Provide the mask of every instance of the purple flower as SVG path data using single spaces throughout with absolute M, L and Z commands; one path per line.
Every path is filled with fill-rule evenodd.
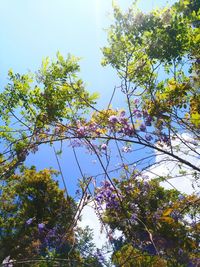
M 146 127 L 145 124 L 142 123 L 140 126 L 140 130 L 143 132 L 146 131 Z
M 124 125 L 128 125 L 127 118 L 123 117 L 119 117 L 119 122 Z
M 99 193 L 98 197 L 97 195 L 95 199 L 99 205 L 101 205 L 103 201 L 103 195 L 102 197 Z
M 97 253 L 96 251 L 95 255 L 98 259 L 100 263 L 103 263 L 105 260 L 103 255 L 97 247 Z
M 106 208 L 109 209 L 117 209 L 119 208 L 119 204 L 118 195 L 114 192 L 116 191 L 111 185 L 108 181 L 103 182 L 103 185 L 98 192 L 95 199 L 96 199 L 98 205 L 101 206 L 105 201 L 106 205 Z M 118 193 L 119 195 L 119 192 Z
M 185 196 L 181 194 L 180 195 L 179 193 L 178 198 L 180 201 L 186 198 L 185 197 Z
M 167 143 L 168 143 L 169 139 L 169 138 L 166 134 L 162 134 L 161 137 L 161 141 Z
M 14 265 L 13 266 L 14 260 L 11 259 L 10 255 L 8 256 L 4 259 L 2 263 L 4 267 L 13 267 Z
M 126 191 L 130 191 L 133 190 L 133 186 L 130 184 L 126 185 L 124 185 L 124 187 Z
M 156 220 L 160 219 L 161 215 L 159 211 L 159 209 L 157 213 L 156 211 L 153 216 L 154 219 Z
M 47 235 L 49 238 L 56 237 L 57 236 L 56 229 L 54 228 L 49 230 Z
M 151 141 L 153 139 L 152 135 L 148 134 L 147 135 L 146 133 L 145 138 L 147 141 Z
M 131 216 L 130 221 L 135 224 L 136 222 L 137 224 L 137 217 L 138 217 L 136 213 L 133 213 Z
M 77 133 L 79 137 L 83 137 L 85 134 L 85 127 L 81 126 L 77 129 Z
M 148 115 L 145 119 L 145 125 L 147 126 L 151 126 L 152 124 L 151 125 L 152 119 L 152 117 Z
M 92 124 L 88 125 L 88 130 L 92 131 L 96 131 L 98 129 L 98 125 L 95 123 L 90 123 Z
M 31 225 L 33 221 L 33 218 L 29 218 L 26 222 L 26 225 Z
M 135 109 L 133 110 L 133 114 L 134 114 L 136 118 L 141 118 L 142 117 L 142 113 L 139 111 L 141 110 Z
M 133 127 L 132 126 L 127 124 L 128 125 L 126 125 L 122 128 L 120 132 L 121 132 L 128 136 L 133 136 L 135 132 Z
M 39 225 L 38 223 L 38 230 L 41 231 L 45 228 L 45 224 L 44 223 L 40 223 Z
M 106 144 L 102 144 L 101 147 L 102 150 L 107 150 L 107 145 Z
M 115 115 L 111 115 L 108 120 L 110 120 L 108 121 L 114 124 L 118 122 L 119 122 L 119 120 L 117 116 Z
M 101 184 L 105 187 L 110 187 L 111 186 L 110 182 L 106 181 L 103 181 Z
M 125 111 L 121 111 L 120 116 L 120 117 L 124 117 L 126 114 L 126 112 Z
M 108 191 L 105 191 L 105 197 L 107 198 L 111 197 L 112 192 L 110 190 L 106 190 Z
M 180 214 L 181 213 L 176 210 L 175 210 L 169 215 L 175 220 L 181 219 L 182 215 Z

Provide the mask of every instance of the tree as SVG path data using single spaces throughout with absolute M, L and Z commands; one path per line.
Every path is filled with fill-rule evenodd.
M 1 186 L 1 206 L 0 210 L 1 214 L 1 251 L 1 261 L 9 255 L 15 259 L 23 259 L 42 256 L 54 251 L 55 255 L 66 256 L 75 241 L 73 230 L 71 226 L 76 209 L 76 205 L 72 198 L 64 196 L 64 191 L 58 188 L 58 184 L 50 177 L 56 172 L 52 170 L 45 170 L 38 172 L 34 169 L 26 169 L 20 174 L 12 175 L 8 181 Z
M 183 170 L 182 175 L 186 176 L 190 170 L 194 178 L 199 180 L 199 165 L 193 164 L 194 160 L 178 156 L 183 152 L 188 154 L 194 152 L 194 157 L 199 157 L 199 151 L 194 149 L 194 143 L 199 141 L 199 28 L 195 26 L 199 19 L 199 4 L 186 1 L 180 1 L 171 7 L 145 14 L 132 8 L 124 15 L 116 5 L 114 9 L 115 24 L 111 26 L 108 39 L 109 45 L 103 49 L 104 56 L 103 65 L 110 64 L 116 69 L 122 82 L 121 89 L 127 99 L 128 109 L 128 114 L 126 118 L 118 113 L 107 119 L 112 123 L 113 131 L 113 138 L 135 144 L 139 144 L 151 148 L 167 156 L 167 161 L 175 161 Z M 137 174 L 127 165 L 125 169 L 126 174 L 124 180 L 113 180 L 103 185 L 97 195 L 97 199 L 101 204 L 105 203 L 104 219 L 111 227 L 122 230 L 126 238 L 125 247 L 129 246 L 126 261 L 123 254 L 118 258 L 119 253 L 115 253 L 115 261 L 126 266 L 136 265 L 138 254 L 144 256 L 138 258 L 137 266 L 150 266 L 158 264 L 165 266 L 186 266 L 192 262 L 196 266 L 195 260 L 199 257 L 196 249 L 199 244 L 196 235 L 199 231 L 198 206 L 199 200 L 198 196 L 187 196 L 180 200 L 177 194 L 171 199 L 170 192 L 163 189 L 153 182 L 145 181 L 140 172 Z M 193 144 L 185 141 L 181 133 L 188 132 L 193 140 Z M 179 139 L 179 147 L 172 147 L 173 139 Z M 154 255 L 153 262 L 149 260 L 148 255 Z M 193 223 L 185 218 L 189 216 L 194 219 Z M 160 177 L 160 181 L 167 180 L 168 177 Z M 176 177 L 176 173 L 172 173 L 170 178 Z M 120 133 L 124 133 L 123 137 L 116 134 Z M 142 168 L 149 170 L 149 165 Z M 174 247 L 169 248 L 172 241 Z M 182 149 L 186 144 L 187 150 Z M 185 255 L 184 249 L 189 250 Z M 189 167 L 186 172 L 184 166 Z M 157 214 L 161 208 L 161 215 Z M 192 73 L 189 77 L 186 72 Z M 156 215 L 159 222 L 156 223 Z M 174 205 L 172 209 L 170 202 Z M 132 130 L 130 135 L 130 126 Z
M 65 197 L 64 190 L 59 189 L 57 182 L 52 179 L 52 175 L 59 174 L 55 171 L 46 169 L 37 173 L 34 167 L 31 169 L 24 169 L 21 174 L 12 175 L 8 181 L 2 185 L 1 190 L 2 191 L 1 198 L 0 212 L 1 216 L 0 227 L 0 248 L 1 246 L 0 261 L 9 256 L 16 261 L 17 260 L 25 261 L 29 259 L 33 260 L 49 258 L 50 260 L 64 259 L 81 264 L 93 264 L 93 266 L 102 266 L 95 255 L 95 246 L 92 242 L 92 235 L 89 228 L 84 229 L 78 228 L 74 225 L 75 216 L 77 207 L 75 201 L 69 196 Z
M 23 163 L 30 152 L 36 152 L 40 144 L 45 143 L 51 143 L 55 140 L 54 136 L 56 136 L 69 127 L 68 131 L 71 131 L 72 125 L 83 117 L 83 114 L 87 113 L 88 107 L 95 103 L 96 94 L 91 95 L 86 91 L 82 80 L 77 77 L 77 72 L 79 71 L 78 58 L 69 55 L 65 60 L 60 53 L 57 53 L 57 60 L 52 62 L 47 58 L 43 61 L 41 69 L 35 74 L 30 73 L 22 75 L 18 74 L 14 74 L 12 70 L 9 71 L 9 82 L 4 92 L 0 94 L 1 113 L 0 114 L 2 120 L 1 133 L 1 139 L 5 147 L 2 153 L 5 157 L 1 159 L 1 164 L 7 163 L 6 171 L 2 173 L 2 179 L 5 179 Z M 14 122 L 14 129 L 12 126 Z
M 184 195 L 175 189 L 167 190 L 160 186 L 158 180 L 154 180 L 148 181 L 138 173 L 134 172 L 128 180 L 125 175 L 119 180 L 113 180 L 115 187 L 108 182 L 105 182 L 102 187 L 97 190 L 96 200 L 100 211 L 103 204 L 107 206 L 101 211 L 102 215 L 103 221 L 109 225 L 113 231 L 117 229 L 122 231 L 125 239 L 119 249 L 117 240 L 113 237 L 112 242 L 116 248 L 113 258 L 114 262 L 118 264 L 125 264 L 122 266 L 152 266 L 162 263 L 162 266 L 187 266 L 192 259 L 198 258 L 198 253 L 197 248 L 199 243 L 198 236 L 199 223 L 192 221 L 199 212 L 198 197 L 194 195 Z
M 76 248 L 77 250 L 80 254 L 83 260 L 81 261 L 85 264 L 89 266 L 100 267 L 102 266 L 101 258 L 100 260 L 99 258 L 95 244 L 93 242 L 93 233 L 91 229 L 87 226 L 84 228 L 78 228 L 76 232 L 78 242 L 77 243 Z
M 90 95 L 84 87 L 83 82 L 76 76 L 79 69 L 77 58 L 70 56 L 65 60 L 58 52 L 56 61 L 44 60 L 42 67 L 36 75 L 30 74 L 20 75 L 9 72 L 10 82 L 1 96 L 1 118 L 4 124 L 1 128 L 1 138 L 6 146 L 2 153 L 2 181 L 7 182 L 17 171 L 30 152 L 36 152 L 40 144 L 69 141 L 82 177 L 79 187 L 80 197 L 75 217 L 75 223 L 79 219 L 82 209 L 92 196 L 97 214 L 102 224 L 107 230 L 109 240 L 115 251 L 112 258 L 115 264 L 121 266 L 160 266 L 198 266 L 199 200 L 197 194 L 186 195 L 176 189 L 171 179 L 179 177 L 180 181 L 186 177 L 192 177 L 197 191 L 200 169 L 197 160 L 200 154 L 199 148 L 200 104 L 199 85 L 200 31 L 199 27 L 200 13 L 199 2 L 180 0 L 171 7 L 142 14 L 134 4 L 125 14 L 114 4 L 114 23 L 110 28 L 108 34 L 108 45 L 102 49 L 103 56 L 102 65 L 110 65 L 116 70 L 121 82 L 120 86 L 116 86 L 107 107 L 101 111 L 95 105 L 97 94 Z M 89 152 L 95 155 L 102 169 L 97 176 L 85 175 L 79 163 L 76 146 L 85 147 Z M 148 175 L 158 166 L 162 166 L 166 161 L 176 167 L 176 171 L 172 167 L 169 175 L 154 175 L 152 182 Z M 121 109 L 115 109 L 111 106 L 115 93 L 119 97 L 123 96 L 127 104 Z M 117 240 L 111 236 L 114 229 L 120 229 L 124 237 Z M 163 188 L 163 181 L 171 186 L 171 190 Z M 160 160 L 155 160 L 155 153 L 159 156 Z M 138 153 L 142 148 L 146 153 Z M 190 139 L 184 137 L 186 132 Z M 116 166 L 116 160 L 120 165 Z

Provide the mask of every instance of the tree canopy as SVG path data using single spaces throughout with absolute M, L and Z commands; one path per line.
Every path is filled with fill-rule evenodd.
M 103 57 L 102 66 L 110 65 L 116 72 L 121 83 L 111 90 L 112 96 L 104 110 L 99 108 L 97 103 L 98 93 L 91 94 L 85 87 L 84 83 L 78 76 L 79 69 L 78 58 L 70 55 L 65 59 L 58 51 L 56 60 L 44 59 L 41 67 L 36 73 L 16 74 L 10 69 L 8 73 L 9 82 L 0 96 L 0 114 L 1 118 L 0 135 L 1 148 L 0 161 L 1 191 L 0 218 L 0 260 L 10 255 L 14 259 L 54 257 L 78 261 L 77 266 L 110 266 L 107 253 L 111 251 L 111 262 L 117 266 L 199 266 L 199 236 L 200 232 L 199 209 L 199 182 L 200 168 L 199 159 L 200 99 L 199 80 L 200 66 L 200 6 L 199 1 L 178 0 L 173 6 L 145 13 L 139 10 L 135 4 L 124 13 L 115 3 L 113 7 L 114 22 L 108 30 L 108 41 L 106 46 L 102 48 Z M 64 184 L 64 190 L 59 189 L 58 183 L 51 177 L 56 171 L 47 169 L 37 172 L 35 167 L 26 168 L 26 160 L 31 153 L 37 153 L 39 146 L 46 144 L 53 146 L 55 142 L 67 142 L 73 151 L 75 158 L 75 166 L 79 169 L 81 177 L 75 200 L 68 193 L 68 186 L 60 168 L 60 175 Z M 89 229 L 82 230 L 77 226 L 84 206 L 91 202 L 101 223 L 106 230 L 109 246 L 94 253 L 95 247 L 91 240 L 92 236 Z M 98 174 L 85 174 L 79 162 L 78 155 L 79 146 L 96 157 L 100 167 Z M 174 185 L 177 178 L 181 184 L 184 179 L 189 179 L 193 192 L 189 194 L 183 192 Z M 124 99 L 124 106 L 117 109 L 113 107 L 113 99 L 115 95 Z M 169 165 L 169 173 L 165 174 L 161 169 Z M 120 230 L 120 237 L 115 237 L 116 230 Z M 61 151 L 57 151 L 57 159 L 59 163 L 58 155 Z

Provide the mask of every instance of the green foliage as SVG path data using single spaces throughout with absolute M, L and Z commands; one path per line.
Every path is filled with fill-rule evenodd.
M 181 195 L 177 190 L 167 190 L 160 186 L 157 180 L 146 181 L 135 172 L 129 180 L 125 176 L 122 180 L 114 179 L 113 182 L 115 186 L 113 187 L 107 183 L 101 188 L 97 190 L 97 201 L 101 200 L 101 205 L 105 204 L 106 208 L 102 215 L 104 222 L 110 226 L 112 230 L 118 229 L 122 232 L 125 238 L 125 243 L 123 247 L 113 255 L 113 260 L 119 264 L 125 260 L 124 266 L 132 266 L 133 262 L 136 264 L 133 266 L 153 266 L 161 263 L 165 266 L 187 266 L 190 260 L 199 256 L 197 249 L 198 245 L 198 223 L 193 227 L 188 218 L 197 218 L 199 213 L 198 203 L 199 199 L 196 195 L 186 196 Z M 124 256 L 123 251 L 127 251 Z
M 10 81 L 6 89 L 1 95 L 1 116 L 4 118 L 9 118 L 11 116 L 15 109 L 20 107 L 20 112 L 25 118 L 24 124 L 28 124 L 31 128 L 32 121 L 36 123 L 36 127 L 40 127 L 66 118 L 72 118 L 72 113 L 74 117 L 84 107 L 86 108 L 93 104 L 96 97 L 96 95 L 90 95 L 85 89 L 82 80 L 77 77 L 77 73 L 79 70 L 78 59 L 69 55 L 65 60 L 60 53 L 57 53 L 57 60 L 51 62 L 48 58 L 43 61 L 42 66 L 36 75 L 29 73 L 24 75 L 14 74 L 11 69 L 8 74 Z
M 102 265 L 99 261 L 96 255 L 96 247 L 94 243 L 93 242 L 93 233 L 89 226 L 84 227 L 86 228 L 78 228 L 76 231 L 77 240 L 77 244 L 76 248 L 79 253 L 80 253 L 82 261 L 82 264 L 95 267 L 101 267 Z
M 119 250 L 114 253 L 112 257 L 113 259 L 113 263 L 117 265 L 116 266 L 120 265 L 124 267 L 130 267 L 134 266 L 143 267 L 143 266 L 150 267 L 166 267 L 168 266 L 166 260 L 162 259 L 157 256 L 153 257 L 149 256 L 148 253 L 146 253 L 140 254 L 142 253 L 138 250 L 133 248 L 134 247 L 130 244 L 124 244 Z
M 88 228 L 84 229 L 76 228 L 79 213 L 86 203 L 91 181 L 96 185 L 95 177 L 84 177 L 80 184 L 82 195 L 78 208 L 73 199 L 65 194 L 51 177 L 57 173 L 51 170 L 36 172 L 35 168 L 27 169 L 24 164 L 29 153 L 36 153 L 40 144 L 68 140 L 74 141 L 73 146 L 83 146 L 96 155 L 109 181 L 105 181 L 101 187 L 96 189 L 97 213 L 106 227 L 112 232 L 107 233 L 115 250 L 112 257 L 113 263 L 117 266 L 150 266 L 176 266 L 183 267 L 196 264 L 199 254 L 199 198 L 195 195 L 182 195 L 176 190 L 165 190 L 159 183 L 170 177 L 161 177 L 156 180 L 147 180 L 140 173 L 130 169 L 123 154 L 133 144 L 140 148 L 148 147 L 170 157 L 180 166 L 184 165 L 192 169 L 193 178 L 198 179 L 199 167 L 176 154 L 177 147 L 173 147 L 173 138 L 178 138 L 182 144 L 187 146 L 190 152 L 198 154 L 192 144 L 186 144 L 185 139 L 181 140 L 181 133 L 188 132 L 194 136 L 194 141 L 199 141 L 200 117 L 200 26 L 200 5 L 198 0 L 180 0 L 171 7 L 146 13 L 139 11 L 134 4 L 125 14 L 114 4 L 114 23 L 108 31 L 108 45 L 102 49 L 103 56 L 102 65 L 111 65 L 117 72 L 121 80 L 121 90 L 127 101 L 127 107 L 120 110 L 112 110 L 110 101 L 108 107 L 99 111 L 94 106 L 98 93 L 90 94 L 85 88 L 83 81 L 78 76 L 79 69 L 78 59 L 70 55 L 65 59 L 58 51 L 56 60 L 44 59 L 40 70 L 35 74 L 29 73 L 22 75 L 8 70 L 9 83 L 0 95 L 0 142 L 4 146 L 0 155 L 1 194 L 0 199 L 0 261 L 10 254 L 15 260 L 40 257 L 43 261 L 47 255 L 51 262 L 37 263 L 33 266 L 53 266 L 53 260 L 58 257 L 72 259 L 81 266 L 85 264 L 93 266 L 102 266 L 101 262 L 94 253 L 95 247 L 92 241 L 92 234 Z M 119 179 L 110 179 L 109 165 L 112 160 L 110 144 L 112 140 L 116 143 L 122 168 L 126 175 Z M 116 229 L 122 231 L 124 237 L 118 241 L 110 235 Z M 136 163 L 142 162 L 140 168 L 143 169 L 143 159 L 134 159 Z M 187 175 L 185 168 L 179 172 L 183 177 Z M 122 143 L 126 145 L 123 153 L 119 150 Z M 88 119 L 88 111 L 92 111 L 92 116 Z
M 199 59 L 200 55 L 199 50 L 200 44 L 199 31 L 199 27 L 194 26 L 194 22 L 197 24 L 200 20 L 199 4 L 195 1 L 179 1 L 171 7 L 153 11 L 145 14 L 137 10 L 134 4 L 125 14 L 116 6 L 114 6 L 114 16 L 115 22 L 110 28 L 108 34 L 108 46 L 102 49 L 104 56 L 103 65 L 109 64 L 115 69 L 123 80 L 130 83 L 129 88 L 124 83 L 124 92 L 131 102 L 130 98 L 142 94 L 142 104 L 144 109 L 147 108 L 155 119 L 156 125 L 159 129 L 162 124 L 170 128 L 174 127 L 173 121 L 178 120 L 172 117 L 179 112 L 182 124 L 188 129 L 188 124 L 194 129 L 199 127 L 199 111 L 191 112 L 193 109 L 193 104 L 199 97 Z M 192 75 L 187 77 L 187 68 Z M 187 112 L 190 108 L 190 113 Z
M 38 145 L 45 140 L 51 141 L 55 136 L 49 132 L 56 131 L 56 126 L 64 126 L 68 123 L 73 123 L 83 118 L 88 112 L 98 96 L 97 93 L 91 94 L 85 89 L 83 81 L 77 75 L 80 69 L 78 63 L 79 59 L 69 55 L 66 59 L 59 53 L 57 53 L 57 59 L 51 62 L 48 58 L 43 61 L 41 68 L 36 74 L 29 73 L 22 75 L 18 74 L 14 74 L 12 70 L 8 71 L 9 82 L 5 89 L 0 95 L 0 117 L 2 124 L 0 127 L 0 138 L 6 148 L 5 151 L 6 156 L 5 160 L 10 163 L 7 170 L 1 178 L 7 178 L 26 158 L 30 151 L 35 153 L 38 149 Z
M 57 249 L 54 243 L 49 247 L 47 246 L 42 246 L 44 239 L 52 229 L 56 229 L 56 235 L 65 238 L 60 240 L 66 249 L 56 251 L 60 257 L 62 256 L 66 257 L 67 253 L 74 242 L 73 237 L 73 230 L 70 230 L 72 221 L 76 208 L 76 206 L 72 198 L 64 196 L 64 191 L 58 188 L 58 184 L 50 177 L 56 172 L 52 170 L 45 170 L 38 172 L 34 169 L 25 169 L 23 173 L 11 176 L 9 180 L 1 184 L 1 191 L 0 212 L 1 216 L 0 229 L 1 227 L 0 236 L 0 259 L 2 260 L 9 255 L 15 259 L 24 259 L 32 257 L 37 257 L 47 253 L 48 249 L 53 250 Z M 38 227 L 39 224 L 44 224 L 45 228 L 44 232 L 40 234 Z M 26 221 L 31 220 L 30 226 Z

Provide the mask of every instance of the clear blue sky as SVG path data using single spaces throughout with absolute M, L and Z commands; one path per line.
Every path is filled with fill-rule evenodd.
M 0 74 L 1 82 L 5 82 L 6 73 L 9 68 L 13 68 L 17 72 L 23 72 L 29 70 L 35 71 L 40 65 L 42 58 L 47 56 L 54 57 L 58 50 L 65 55 L 71 53 L 82 58 L 81 64 L 82 70 L 82 76 L 84 79 L 93 90 L 98 89 L 102 91 L 108 87 L 112 79 L 108 70 L 100 67 L 101 54 L 100 49 L 106 42 L 106 32 L 103 30 L 111 23 L 112 0 L 17 0 L 0 0 L 0 9 L 1 13 L 0 20 L 0 34 L 1 38 L 0 49 Z M 158 6 L 162 6 L 168 1 L 160 0 L 141 0 L 138 5 L 144 10 L 149 10 Z M 117 0 L 116 2 L 124 9 L 128 8 L 131 4 L 133 0 Z M 175 2 L 171 0 L 169 3 Z
M 103 68 L 100 66 L 101 54 L 100 47 L 106 44 L 106 33 L 103 29 L 107 28 L 111 22 L 112 4 L 112 0 L 15 0 L 0 0 L 0 9 L 1 13 L 0 20 L 0 34 L 1 38 L 0 47 L 0 84 L 2 88 L 6 83 L 7 70 L 11 68 L 16 72 L 22 73 L 29 70 L 36 71 L 39 67 L 43 58 L 47 56 L 54 57 L 58 50 L 64 55 L 70 53 L 82 58 L 81 63 L 81 76 L 90 90 L 100 92 L 102 96 L 100 103 L 105 103 L 105 99 L 109 98 L 116 83 L 116 77 L 113 71 L 109 68 Z M 29 164 L 34 164 L 42 168 L 50 166 L 57 168 L 56 162 L 51 148 L 41 149 L 41 153 L 27 160 Z M 74 165 L 73 154 L 67 149 L 68 152 L 63 155 L 61 162 L 65 176 L 69 179 L 71 184 L 72 180 L 79 175 L 76 168 L 67 168 Z M 140 0 L 139 6 L 143 11 L 148 11 L 156 7 L 163 6 L 168 2 L 169 5 L 176 1 L 172 0 L 168 1 L 160 0 Z M 132 2 L 131 0 L 118 0 L 117 3 L 124 9 L 128 8 Z M 88 170 L 94 170 L 99 167 L 91 163 L 87 162 Z M 81 162 L 84 164 L 88 157 L 82 156 Z M 74 186 L 77 183 L 73 182 Z

